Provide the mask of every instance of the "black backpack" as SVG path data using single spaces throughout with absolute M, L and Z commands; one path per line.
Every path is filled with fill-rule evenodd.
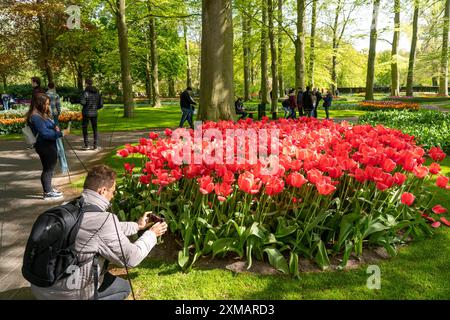
M 27 243 L 23 260 L 22 273 L 25 279 L 31 283 L 39 287 L 50 287 L 57 281 L 71 275 L 65 272 L 69 266 L 78 264 L 77 255 L 75 249 L 75 240 L 79 230 L 85 212 L 96 212 L 101 210 L 95 206 L 91 205 L 83 205 L 85 200 L 81 197 L 66 204 L 48 210 L 39 216 L 34 224 L 29 238 Z

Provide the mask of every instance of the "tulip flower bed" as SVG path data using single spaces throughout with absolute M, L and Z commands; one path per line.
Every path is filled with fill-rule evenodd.
M 359 118 L 359 123 L 364 124 L 369 124 L 374 125 L 379 123 L 391 128 L 401 129 L 405 133 L 412 135 L 416 138 L 418 142 L 426 148 L 430 148 L 434 146 L 438 146 L 442 148 L 446 154 L 450 154 L 450 114 L 438 111 L 430 110 L 421 110 L 417 112 L 400 111 L 381 111 L 365 114 Z
M 415 111 L 419 110 L 419 104 L 415 103 L 399 101 L 363 101 L 359 103 L 359 104 L 362 110 L 374 111 L 375 110 L 410 110 Z
M 4 135 L 17 133 L 21 133 L 21 129 L 25 126 L 25 121 L 24 117 L 25 113 L 24 111 L 15 111 L 2 114 L 0 114 L 0 135 Z M 61 128 L 66 128 L 69 122 L 72 122 L 72 128 L 81 128 L 82 115 L 81 112 L 67 111 L 63 111 L 59 118 Z
M 366 247 L 384 247 L 391 256 L 396 254 L 396 246 L 412 238 L 416 239 L 432 235 L 432 228 L 449 224 L 446 207 L 429 207 L 433 195 L 424 189 L 423 184 L 433 175 L 439 175 L 436 183 L 440 188 L 449 189 L 449 178 L 439 174 L 440 168 L 437 162 L 442 161 L 446 155 L 438 148 L 433 148 L 427 152 L 436 162 L 428 167 L 424 166 L 426 151 L 415 143 L 414 138 L 399 131 L 380 126 L 339 124 L 309 118 L 269 121 L 265 118 L 259 122 L 251 121 L 204 123 L 202 130 L 217 129 L 225 138 L 228 129 L 279 130 L 277 167 L 268 174 L 266 161 L 224 164 L 206 162 L 177 165 L 173 159 L 180 146 L 188 146 L 193 156 L 200 151 L 190 140 L 175 139 L 172 131 L 167 129 L 163 138 L 152 132 L 148 139 L 141 139 L 138 145 L 128 145 L 117 154 L 130 160 L 125 164 L 126 174 L 117 189 L 118 195 L 113 202 L 113 209 L 121 219 L 135 220 L 147 210 L 151 210 L 167 219 L 170 230 L 181 238 L 182 242 L 178 256 L 178 264 L 184 269 L 189 269 L 202 255 L 223 256 L 230 253 L 247 260 L 250 267 L 254 258 L 262 261 L 267 257 L 270 264 L 282 272 L 298 275 L 299 256 L 312 259 L 323 268 L 329 267 L 331 256 L 339 256 L 342 260 L 341 268 L 345 267 L 351 255 L 360 256 Z M 258 151 L 258 144 L 247 143 L 244 148 L 246 161 Z M 200 144 L 203 150 L 216 150 L 216 139 L 204 138 Z M 274 159 L 276 149 L 272 138 L 268 158 Z

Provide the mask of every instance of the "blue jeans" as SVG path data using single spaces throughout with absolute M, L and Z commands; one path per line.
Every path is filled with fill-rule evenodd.
M 3 105 L 4 111 L 10 110 L 9 109 L 9 100 L 3 100 Z
M 188 121 L 189 124 L 192 129 L 194 128 L 193 119 L 193 110 L 189 108 L 182 108 L 182 116 L 179 127 L 181 128 L 183 127 L 185 122 Z

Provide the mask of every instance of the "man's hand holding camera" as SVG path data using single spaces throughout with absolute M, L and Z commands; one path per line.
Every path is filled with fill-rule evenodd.
M 164 220 L 164 219 L 155 215 L 151 212 L 146 212 L 143 217 L 141 217 L 138 221 L 138 225 L 140 230 L 144 230 L 150 227 L 151 225 L 150 231 L 152 231 L 158 238 L 167 232 L 167 224 Z

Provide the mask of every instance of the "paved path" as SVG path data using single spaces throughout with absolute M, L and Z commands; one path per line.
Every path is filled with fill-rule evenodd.
M 40 183 L 41 165 L 39 158 L 34 150 L 26 150 L 24 142 L 20 141 L 0 141 L 0 299 L 27 299 L 32 298 L 28 283 L 21 275 L 22 258 L 26 242 L 32 226 L 38 215 L 47 209 L 63 202 L 49 202 L 42 200 L 42 188 Z M 114 134 L 111 146 L 109 149 L 110 134 L 100 134 L 100 146 L 107 146 L 97 151 L 81 151 L 82 139 L 78 136 L 68 136 L 68 142 L 77 149 L 76 153 L 88 168 L 94 164 L 101 162 L 112 149 L 123 144 L 137 141 L 141 137 L 146 136 L 148 131 L 143 132 L 119 132 Z M 70 187 L 70 182 L 67 175 L 62 176 L 58 171 L 53 181 L 54 186 L 65 193 L 65 201 L 77 196 L 76 192 Z M 73 182 L 85 173 L 82 166 L 66 142 L 65 145 Z

